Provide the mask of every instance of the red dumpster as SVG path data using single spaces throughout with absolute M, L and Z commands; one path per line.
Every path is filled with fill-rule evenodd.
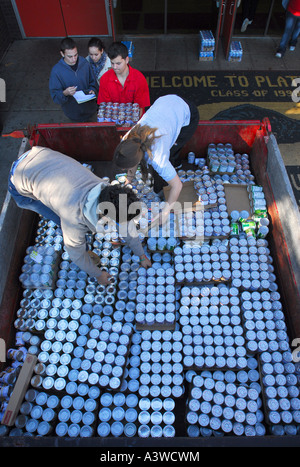
M 299 259 L 296 247 L 299 243 L 299 215 L 282 161 L 279 150 L 268 120 L 259 121 L 200 121 L 195 135 L 182 151 L 182 158 L 185 164 L 188 152 L 193 152 L 200 158 L 207 158 L 207 149 L 210 144 L 231 144 L 235 153 L 249 155 L 251 171 L 255 178 L 255 185 L 262 187 L 267 206 L 269 221 L 268 247 L 270 252 L 286 326 L 290 351 L 295 349 L 293 342 L 300 334 Z M 175 403 L 175 419 L 181 427 L 173 436 L 143 437 L 137 433 L 134 437 L 123 435 L 100 437 L 96 426 L 91 437 L 85 439 L 79 435 L 70 441 L 67 436 L 57 436 L 54 430 L 50 436 L 23 436 L 22 430 L 19 436 L 0 436 L 0 445 L 11 445 L 20 444 L 33 446 L 50 445 L 74 445 L 78 446 L 91 445 L 104 447 L 161 446 L 177 447 L 269 445 L 280 446 L 299 445 L 299 431 L 290 436 L 288 429 L 282 437 L 279 429 L 272 431 L 270 421 L 266 421 L 264 436 L 248 436 L 244 433 L 237 437 L 232 430 L 222 432 L 222 428 L 211 430 L 210 437 L 205 430 L 196 436 L 188 435 L 187 404 L 190 400 L 191 382 L 186 380 L 184 384 L 185 389 Z M 111 165 L 114 149 L 127 129 L 113 124 L 90 123 L 88 124 L 53 124 L 37 125 L 31 128 L 28 140 L 23 141 L 23 147 L 38 145 L 57 150 L 70 156 L 81 162 L 91 164 L 98 175 L 111 177 Z M 5 341 L 7 348 L 14 347 L 15 330 L 13 325 L 23 292 L 19 279 L 24 257 L 28 246 L 33 244 L 39 219 L 36 214 L 18 211 L 12 215 L 16 216 L 14 240 L 10 246 L 11 255 L 5 269 L 5 282 L 0 309 L 0 337 Z M 194 371 L 193 376 L 201 374 L 201 371 L 216 372 L 218 368 L 193 368 L 184 368 L 184 374 L 190 370 Z M 266 417 L 268 400 L 263 396 L 260 414 Z M 259 380 L 255 382 L 260 385 L 265 376 L 259 356 Z M 10 209 L 6 209 L 5 222 L 10 222 Z M 299 426 L 294 420 L 287 425 Z M 99 424 L 98 414 L 100 409 L 98 405 L 96 417 Z M 282 426 L 276 420 L 275 425 Z M 295 386 L 299 386 L 299 380 Z

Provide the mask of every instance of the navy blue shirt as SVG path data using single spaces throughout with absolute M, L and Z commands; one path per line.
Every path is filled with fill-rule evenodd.
M 73 96 L 66 96 L 62 93 L 67 87 L 77 86 L 77 90 L 88 91 L 93 90 L 96 94 L 97 90 L 97 85 L 91 67 L 84 57 L 79 56 L 78 58 L 76 71 L 62 59 L 52 68 L 49 81 L 50 94 L 53 101 L 61 106 L 63 111 L 67 117 L 74 121 L 83 122 L 90 118 L 96 111 L 96 99 L 82 104 L 78 104 Z

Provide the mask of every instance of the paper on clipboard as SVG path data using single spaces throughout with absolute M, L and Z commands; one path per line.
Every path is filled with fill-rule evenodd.
M 81 91 L 76 91 L 74 95 L 73 96 L 77 102 L 79 104 L 92 100 L 96 98 L 96 95 L 94 94 L 85 94 L 83 91 L 79 90 Z

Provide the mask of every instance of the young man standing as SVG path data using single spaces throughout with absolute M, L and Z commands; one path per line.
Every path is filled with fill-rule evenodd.
M 66 38 L 61 41 L 61 48 L 60 53 L 62 58 L 52 69 L 50 76 L 49 84 L 50 94 L 54 102 L 60 105 L 65 115 L 72 121 L 77 122 L 96 121 L 96 112 L 97 110 L 96 99 L 84 103 L 78 104 L 74 97 L 75 92 L 81 90 L 88 94 L 96 95 L 97 85 L 91 67 L 85 58 L 78 55 L 78 51 L 75 41 L 71 38 Z
M 110 59 L 112 68 L 105 73 L 100 80 L 100 85 L 97 102 L 99 106 L 101 102 L 135 103 L 137 103 L 141 109 L 141 115 L 146 107 L 150 106 L 149 88 L 146 79 L 142 73 L 129 65 L 128 49 L 122 42 L 114 42 L 109 48 L 107 53 Z

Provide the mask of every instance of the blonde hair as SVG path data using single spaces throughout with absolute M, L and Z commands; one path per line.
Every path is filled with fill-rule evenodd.
M 152 128 L 147 125 L 141 126 L 139 123 L 132 128 L 124 138 L 127 140 L 132 139 L 137 142 L 140 143 L 142 151 L 147 153 L 150 159 L 154 158 L 153 157 L 151 148 L 153 143 L 156 138 L 160 138 L 160 136 L 155 136 L 155 132 L 158 128 Z

